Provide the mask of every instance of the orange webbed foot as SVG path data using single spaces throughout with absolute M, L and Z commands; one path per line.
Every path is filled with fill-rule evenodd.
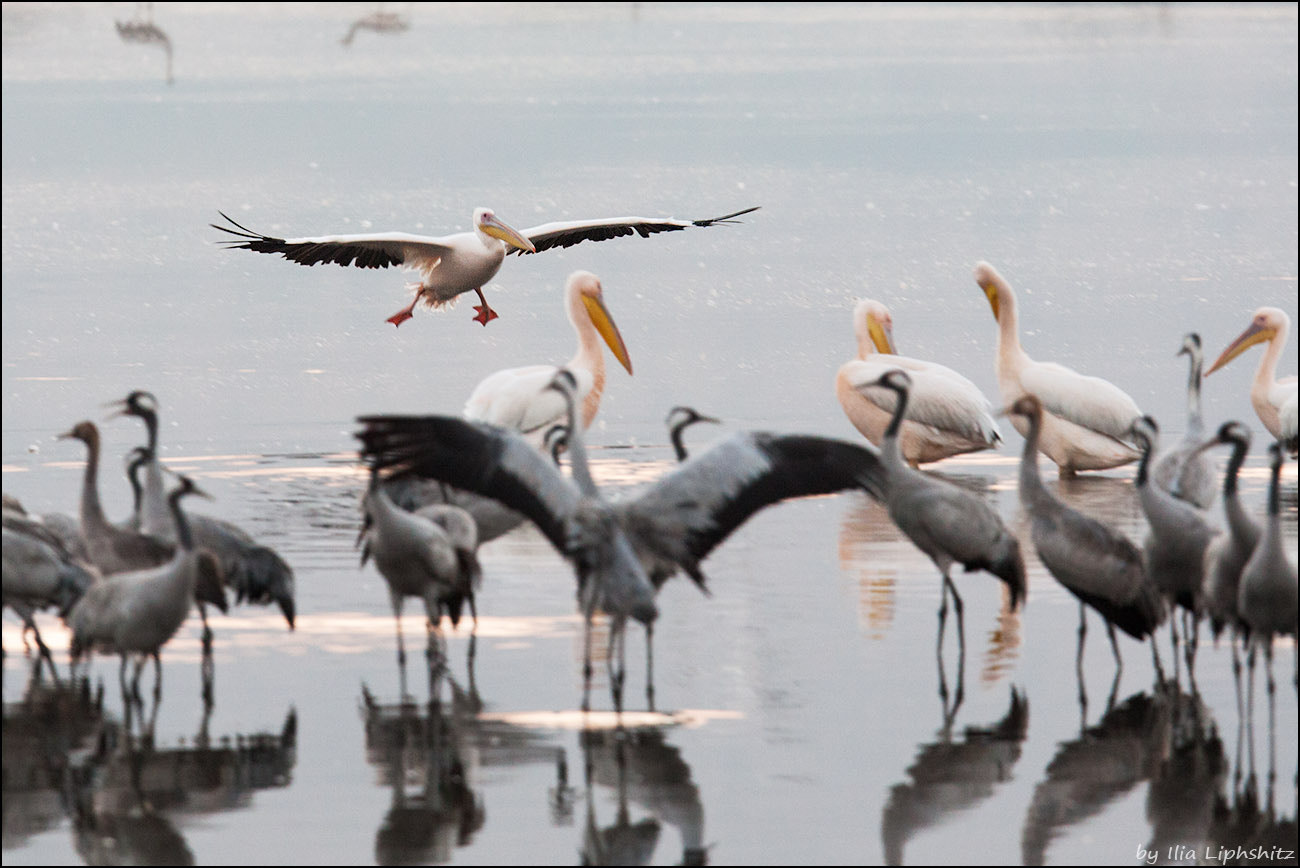
M 485 327 L 493 319 L 498 318 L 498 314 L 486 304 L 473 306 L 477 313 L 472 320 L 479 322 Z
M 402 310 L 386 319 L 386 321 L 391 323 L 396 327 L 400 327 L 401 324 L 408 320 L 413 319 L 413 315 L 409 308 Z

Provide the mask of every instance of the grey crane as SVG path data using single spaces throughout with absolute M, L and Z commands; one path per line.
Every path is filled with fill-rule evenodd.
M 615 705 L 621 708 L 623 629 L 629 616 L 649 626 L 657 615 L 654 590 L 680 569 L 702 587 L 706 584 L 699 562 L 755 512 L 783 499 L 862 486 L 878 494 L 883 479 L 879 459 L 873 449 L 820 437 L 741 432 L 683 464 L 624 502 L 610 503 L 600 493 L 593 480 L 572 406 L 568 426 L 572 481 L 561 475 L 551 462 L 514 431 L 450 416 L 362 416 L 362 456 L 381 470 L 427 477 L 499 500 L 526 515 L 573 566 L 578 578 L 580 604 L 588 622 L 584 675 L 584 707 L 590 683 L 590 620 L 598 608 L 613 618 L 610 664 Z M 563 370 L 552 380 L 552 387 L 571 400 L 573 377 Z M 616 671 L 613 662 L 616 648 L 620 660 Z
M 60 439 L 78 439 L 87 447 L 87 462 L 84 468 L 80 510 L 80 531 L 86 547 L 88 559 L 104 576 L 151 567 L 167 562 L 173 555 L 174 545 L 167 540 L 113 524 L 105 516 L 99 496 L 97 479 L 100 454 L 100 437 L 98 429 L 92 421 L 81 421 L 65 434 L 58 435 Z
M 436 504 L 414 513 L 401 509 L 393 503 L 380 483 L 378 471 L 372 469 L 368 488 L 363 503 L 367 518 L 361 557 L 362 566 L 371 558 L 387 584 L 396 625 L 399 665 L 404 668 L 406 659 L 401 624 L 401 616 L 405 597 L 423 598 L 427 617 L 428 653 L 431 666 L 435 657 L 434 631 L 445 609 L 454 626 L 459 623 L 465 601 L 474 609 L 474 590 L 481 578 L 481 569 L 476 556 L 477 534 L 473 518 L 458 507 Z
M 36 611 L 53 606 L 63 618 L 98 577 L 94 568 L 78 560 L 66 549 L 61 540 L 38 520 L 6 507 L 3 514 L 3 568 L 2 572 L 3 606 L 10 608 L 22 619 L 24 626 L 24 641 L 27 630 L 32 631 L 41 658 L 55 671 L 52 655 L 41 636 L 33 617 Z
M 1194 332 L 1185 335 L 1178 355 L 1188 355 L 1189 369 L 1187 388 L 1187 420 L 1182 440 L 1177 445 L 1162 452 L 1154 462 L 1152 475 L 1156 484 L 1177 497 L 1207 510 L 1212 503 L 1217 489 L 1214 466 L 1207 453 L 1199 449 L 1204 438 L 1204 425 L 1201 407 L 1201 386 L 1203 359 L 1202 343 L 1198 334 Z
M 1062 503 L 1044 486 L 1038 471 L 1038 440 L 1042 425 L 1042 406 L 1036 396 L 1028 395 L 1017 400 L 1006 412 L 1025 418 L 1028 426 L 1019 472 L 1019 497 L 1031 519 L 1032 539 L 1040 560 L 1057 581 L 1079 600 L 1079 624 L 1076 668 L 1080 681 L 1080 698 L 1085 703 L 1082 666 L 1086 626 L 1085 604 L 1092 607 L 1105 621 L 1117 668 L 1116 679 L 1123 665 L 1115 633 L 1116 626 L 1139 641 L 1151 636 L 1166 617 L 1167 609 L 1163 597 L 1145 573 L 1141 552 L 1126 536 Z
M 960 562 L 967 572 L 983 570 L 997 577 L 1009 587 L 1012 608 L 1016 609 L 1027 593 L 1025 568 L 1018 540 L 1005 526 L 995 511 L 975 495 L 952 484 L 917 471 L 907 464 L 899 448 L 898 435 L 906 409 L 911 382 L 909 375 L 901 369 L 890 369 L 873 384 L 893 391 L 896 396 L 894 414 L 884 436 L 880 453 L 885 474 L 882 500 L 895 524 L 938 568 L 942 577 L 939 642 L 941 650 L 947 613 L 947 597 L 952 595 L 956 612 L 960 647 L 964 648 L 963 603 L 950 576 L 952 566 Z
M 237 601 L 258 605 L 276 604 L 293 630 L 295 615 L 295 581 L 292 569 L 273 549 L 258 543 L 244 530 L 231 522 L 192 512 L 189 517 L 191 530 L 199 548 L 208 550 L 216 557 L 225 585 L 234 591 Z M 173 544 L 178 536 L 163 494 L 163 467 L 157 456 L 158 401 L 151 393 L 137 390 L 113 405 L 119 408 L 115 416 L 129 415 L 142 419 L 148 432 L 147 455 L 143 465 L 145 476 L 140 512 L 140 529 Z M 204 622 L 203 640 L 205 651 L 210 650 L 212 638 L 204 608 L 200 603 L 200 613 Z
M 1263 535 L 1242 572 L 1238 600 L 1238 614 L 1251 631 L 1250 646 L 1247 659 L 1250 694 L 1253 698 L 1253 678 L 1256 647 L 1263 647 L 1267 668 L 1267 686 L 1271 705 L 1275 691 L 1272 669 L 1272 646 L 1275 635 L 1297 636 L 1297 568 L 1283 550 L 1279 495 L 1281 467 L 1284 459 L 1281 443 L 1275 442 L 1269 444 L 1271 478 L 1268 496 L 1268 514 Z M 1300 646 L 1297 646 L 1297 668 L 1300 669 Z
M 1220 530 L 1212 525 L 1204 512 L 1192 504 L 1178 499 L 1158 485 L 1152 483 L 1150 466 L 1158 447 L 1158 425 L 1151 416 L 1143 416 L 1133 423 L 1132 434 L 1141 451 L 1136 484 L 1141 506 L 1148 523 L 1148 532 L 1143 545 L 1144 565 L 1149 577 L 1170 602 L 1183 610 L 1184 652 L 1190 668 L 1193 664 L 1197 640 L 1197 626 L 1200 615 L 1205 553 Z M 1177 631 L 1175 622 L 1171 617 L 1171 638 L 1177 655 Z
M 93 585 L 73 608 L 68 619 L 72 632 L 71 652 L 74 662 L 94 651 L 119 654 L 121 658 L 119 676 L 124 696 L 139 698 L 138 683 L 144 660 L 151 656 L 155 663 L 154 702 L 161 696 L 160 648 L 176 634 L 187 616 L 196 594 L 213 601 L 224 611 L 224 593 L 215 560 L 211 555 L 197 548 L 179 500 L 191 494 L 204 495 L 188 477 L 181 476 L 179 485 L 167 498 L 177 529 L 178 543 L 171 558 L 160 566 L 122 573 Z M 127 693 L 126 674 L 127 658 L 138 654 L 131 693 Z

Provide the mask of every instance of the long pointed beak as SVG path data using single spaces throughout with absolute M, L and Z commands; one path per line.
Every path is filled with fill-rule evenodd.
M 1222 367 L 1255 344 L 1271 340 L 1275 333 L 1273 327 L 1255 323 L 1249 327 L 1230 344 L 1225 349 L 1211 367 L 1205 373 L 1205 377 Z
M 868 320 L 868 333 L 878 352 L 885 354 L 897 354 L 896 346 L 892 337 L 892 327 L 881 323 L 872 315 Z
M 105 417 L 105 422 L 114 419 L 131 414 L 128 402 L 125 400 L 118 400 L 104 403 L 100 406 L 105 409 L 114 408 L 116 411 Z
M 530 240 L 517 230 L 493 216 L 488 218 L 482 223 L 481 227 L 484 232 L 517 248 L 529 253 L 536 253 L 536 248 Z
M 583 295 L 582 300 L 588 312 L 590 319 L 614 356 L 627 371 L 631 375 L 633 371 L 628 351 L 619 331 L 602 299 L 594 297 Z

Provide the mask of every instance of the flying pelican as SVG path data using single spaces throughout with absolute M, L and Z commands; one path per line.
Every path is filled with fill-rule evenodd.
M 1148 523 L 1148 532 L 1143 547 L 1145 567 L 1148 575 L 1169 601 L 1184 609 L 1184 633 L 1185 655 L 1191 667 L 1195 652 L 1197 623 L 1201 613 L 1201 599 L 1206 551 L 1220 530 L 1211 524 L 1203 511 L 1188 502 L 1178 499 L 1151 481 L 1150 464 L 1158 446 L 1158 426 L 1151 416 L 1142 416 L 1133 425 L 1132 436 L 1142 449 L 1136 481 L 1140 504 Z M 1176 625 L 1171 618 L 1171 636 L 1176 652 L 1177 634 Z
M 1256 646 L 1263 646 L 1267 668 L 1267 689 L 1272 703 L 1275 689 L 1272 673 L 1272 646 L 1275 634 L 1297 636 L 1298 601 L 1297 596 L 1297 568 L 1284 551 L 1282 540 L 1279 497 L 1280 477 L 1283 455 L 1279 444 L 1273 443 L 1269 445 L 1271 478 L 1268 499 L 1268 515 L 1263 536 L 1242 572 L 1238 600 L 1239 615 L 1251 630 L 1251 641 L 1248 660 L 1250 694 L 1253 698 L 1253 677 Z M 1300 645 L 1296 645 L 1297 668 L 1300 668 Z
M 74 661 L 96 650 L 121 655 L 120 682 L 126 697 L 125 671 L 128 655 L 143 655 L 136 663 L 132 691 L 138 700 L 138 683 L 145 656 L 152 656 L 155 663 L 155 703 L 160 696 L 161 686 L 160 648 L 177 632 L 187 616 L 196 595 L 216 601 L 221 600 L 220 608 L 224 611 L 224 594 L 215 561 L 210 555 L 197 549 L 179 501 L 192 493 L 205 496 L 188 477 L 180 476 L 180 484 L 168 497 L 177 529 L 178 543 L 170 560 L 160 566 L 123 573 L 92 585 L 72 610 L 68 619 L 72 632 L 71 653 Z
M 1032 538 L 1040 559 L 1057 581 L 1079 600 L 1079 640 L 1076 667 L 1083 692 L 1082 658 L 1086 632 L 1085 603 L 1104 617 L 1118 672 L 1123 667 L 1115 632 L 1116 625 L 1139 641 L 1151 636 L 1167 615 L 1165 603 L 1157 588 L 1147 579 L 1141 554 L 1128 538 L 1098 521 L 1068 507 L 1046 489 L 1038 473 L 1038 441 L 1042 426 L 1042 405 L 1033 394 L 1018 399 L 1007 412 L 1024 418 L 1029 423 L 1019 473 L 1019 497 L 1032 522 Z
M 1217 490 L 1214 467 L 1206 452 L 1200 449 L 1204 435 L 1204 425 L 1201 408 L 1201 387 L 1203 356 L 1200 336 L 1194 332 L 1186 334 L 1178 354 L 1189 356 L 1188 401 L 1187 421 L 1182 441 L 1176 446 L 1166 450 L 1156 459 L 1152 471 L 1155 484 L 1202 509 L 1209 509 Z
M 430 665 L 434 659 L 434 631 L 445 608 L 454 626 L 459 623 L 463 603 L 468 600 L 472 609 L 474 591 L 482 573 L 476 556 L 477 534 L 472 516 L 457 507 L 434 505 L 414 514 L 396 506 L 379 483 L 379 472 L 372 468 L 364 504 L 369 520 L 362 550 L 361 565 L 373 556 L 376 566 L 387 583 L 396 624 L 399 666 L 404 668 L 406 659 L 400 618 L 406 596 L 423 598 L 426 609 Z
M 610 664 L 615 702 L 621 708 L 623 629 L 628 616 L 650 625 L 657 615 L 654 590 L 680 569 L 704 588 L 700 562 L 755 512 L 780 500 L 861 486 L 878 493 L 882 470 L 874 450 L 820 437 L 741 432 L 683 464 L 628 500 L 613 505 L 604 499 L 592 480 L 577 418 L 574 377 L 561 368 L 551 385 L 566 397 L 572 481 L 559 473 L 551 461 L 513 430 L 448 416 L 362 416 L 362 455 L 378 469 L 427 477 L 499 500 L 530 518 L 560 553 L 573 564 L 578 579 L 580 603 L 588 622 L 584 675 L 584 706 L 590 682 L 590 621 L 598 607 L 613 618 Z M 620 659 L 617 671 L 612 663 L 616 646 Z
M 193 512 L 189 517 L 191 531 L 199 548 L 209 551 L 217 558 L 225 584 L 235 592 L 237 601 L 260 605 L 277 604 L 292 631 L 295 615 L 295 581 L 292 569 L 275 551 L 254 541 L 248 533 L 233 523 Z M 157 457 L 158 401 L 151 393 L 136 390 L 121 401 L 111 404 L 119 409 L 111 418 L 127 415 L 138 417 L 145 423 L 148 435 L 144 466 L 145 473 L 139 525 L 143 532 L 174 545 L 177 538 L 175 524 L 163 493 L 163 466 Z M 212 636 L 207 626 L 206 613 L 201 603 L 200 612 L 203 619 L 205 648 L 210 648 Z
M 1142 415 L 1134 400 L 1113 384 L 1097 377 L 1085 376 L 1056 363 L 1034 362 L 1020 346 L 1016 296 L 1007 281 L 987 262 L 978 262 L 974 270 L 975 281 L 985 293 L 999 326 L 996 368 L 1003 405 L 1010 406 L 1027 393 L 1038 396 L 1044 410 L 1040 449 L 1058 465 L 1060 477 L 1069 477 L 1080 471 L 1106 469 L 1133 462 L 1140 453 L 1128 441 L 1132 423 Z M 1012 423 L 1023 437 L 1028 426 L 1023 418 L 1012 416 Z
M 1251 402 L 1261 422 L 1274 437 L 1286 444 L 1291 455 L 1295 457 L 1297 440 L 1296 415 L 1297 378 L 1294 374 L 1280 379 L 1276 378 L 1277 364 L 1286 345 L 1290 327 L 1290 318 L 1283 310 L 1273 307 L 1261 307 L 1254 312 L 1250 326 L 1226 347 L 1207 372 L 1208 376 L 1221 368 L 1253 345 L 1266 341 L 1268 345 L 1257 369 L 1250 391 Z M 1289 406 L 1287 413 L 1282 413 L 1283 408 Z
M 221 213 L 234 228 L 209 224 L 242 240 L 225 242 L 229 249 L 247 249 L 263 253 L 278 253 L 287 259 L 308 266 L 323 262 L 366 268 L 378 268 L 399 265 L 419 272 L 422 280 L 406 285 L 416 295 L 408 306 L 387 319 L 397 327 L 412 317 L 414 308 L 421 302 L 436 309 L 465 292 L 474 291 L 480 300 L 474 320 L 484 325 L 498 316 L 488 304 L 481 288 L 495 276 L 508 252 L 535 253 L 558 247 L 566 248 L 587 240 L 598 241 L 637 233 L 645 238 L 654 233 L 735 222 L 734 218 L 758 210 L 757 206 L 720 217 L 692 221 L 661 218 L 632 217 L 545 223 L 521 232 L 498 220 L 490 208 L 476 208 L 473 217 L 473 230 L 437 238 L 401 233 L 386 233 L 283 239 L 255 233 Z
M 859 357 L 842 365 L 836 375 L 836 394 L 848 419 L 873 445 L 880 446 L 893 414 L 893 392 L 871 388 L 884 372 L 895 367 L 907 371 L 912 380 L 908 411 L 899 434 L 903 458 L 913 467 L 963 453 L 995 448 L 1002 439 L 989 402 L 976 385 L 947 366 L 897 355 L 892 335 L 892 317 L 885 304 L 865 298 L 854 307 L 853 320 Z
M 954 485 L 919 472 L 908 466 L 901 452 L 899 434 L 909 401 L 911 376 L 901 369 L 892 369 L 881 375 L 875 384 L 895 393 L 895 409 L 889 426 L 885 432 L 880 454 L 885 473 L 883 499 L 893 523 L 938 567 L 942 577 L 939 642 L 941 647 L 949 592 L 953 598 L 957 616 L 959 643 L 964 650 L 963 603 L 949 574 L 954 563 L 961 563 L 967 572 L 983 569 L 1006 583 L 1010 591 L 1012 608 L 1016 609 L 1027 591 L 1025 569 L 1018 541 L 1005 527 L 995 511 L 977 496 Z

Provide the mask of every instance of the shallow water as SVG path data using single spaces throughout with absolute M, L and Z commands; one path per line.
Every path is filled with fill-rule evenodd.
M 447 633 L 450 674 L 433 695 L 413 653 L 404 707 L 384 580 L 356 566 L 355 415 L 388 411 L 456 413 L 477 380 L 500 367 L 567 358 L 571 341 L 558 300 L 564 277 L 578 267 L 596 272 L 633 355 L 635 376 L 614 368 L 591 440 L 600 481 L 623 490 L 669 467 L 662 416 L 687 402 L 727 420 L 722 432 L 755 427 L 857 438 L 832 397 L 833 371 L 852 355 L 852 300 L 870 294 L 892 306 L 901 351 L 955 366 L 992 396 L 994 323 L 969 273 L 976 259 L 993 261 L 1021 293 L 1026 350 L 1114 380 L 1178 437 L 1183 421 L 1181 334 L 1196 328 L 1215 354 L 1267 303 L 1296 314 L 1296 14 L 1294 6 L 949 7 L 587 6 L 412 8 L 408 32 L 340 38 L 370 7 L 155 6 L 175 52 L 170 86 L 159 46 L 122 42 L 113 26 L 135 7 L 3 6 L 3 487 L 36 511 L 75 511 L 83 451 L 53 437 L 135 387 L 155 391 L 163 407 L 162 455 L 217 496 L 204 510 L 241 523 L 295 567 L 300 617 L 292 634 L 272 611 L 243 606 L 216 620 L 216 707 L 204 720 L 194 621 L 167 646 L 153 751 L 133 793 L 114 662 L 97 660 L 103 709 L 30 688 L 16 620 L 5 615 L 5 861 L 430 862 L 710 861 L 715 862 L 1136 862 L 1139 850 L 1243 842 L 1249 813 L 1212 817 L 1252 759 L 1274 819 L 1249 833 L 1295 844 L 1296 696 L 1287 686 L 1292 646 L 1279 644 L 1276 736 L 1270 740 L 1260 685 L 1254 738 L 1240 741 L 1228 648 L 1204 648 L 1197 665 L 1198 698 L 1154 687 L 1149 651 L 1123 637 L 1124 673 L 1108 714 L 1113 665 L 1100 621 L 1090 619 L 1083 721 L 1074 669 L 1077 604 L 1030 558 L 1029 606 L 1013 615 L 994 580 L 961 576 L 967 638 L 960 706 L 944 710 L 940 677 L 955 697 L 959 657 L 950 629 L 940 674 L 935 655 L 938 574 L 862 494 L 809 499 L 760 513 L 705 561 L 712 597 L 679 580 L 661 592 L 655 659 L 656 708 L 620 742 L 611 735 L 607 685 L 598 667 L 592 717 L 579 716 L 581 637 L 570 570 L 531 527 L 488 544 L 471 683 L 468 627 Z M 383 319 L 405 302 L 399 273 L 301 267 L 212 245 L 217 208 L 263 232 L 451 231 L 479 204 L 520 225 L 614 213 L 708 217 L 756 204 L 744 225 L 593 244 L 507 262 L 487 293 L 502 317 L 481 330 L 466 305 L 417 315 L 396 333 Z M 1006 425 L 1004 449 L 935 468 L 986 496 L 1015 531 L 1025 531 L 1014 488 L 1019 439 Z M 1066 500 L 1140 539 L 1144 527 L 1126 469 L 1059 486 Z M 1243 419 L 1264 437 L 1246 396 L 1258 349 L 1205 381 L 1206 420 Z M 133 421 L 106 422 L 102 490 L 110 516 L 129 507 L 116 459 L 143 436 Z M 628 707 L 644 711 L 644 644 L 630 630 Z M 1257 448 L 1243 479 L 1245 502 L 1262 505 L 1267 475 Z M 1284 541 L 1296 556 L 1295 465 L 1285 477 Z M 62 667 L 64 631 L 41 620 Z M 422 628 L 408 606 L 408 646 Z

